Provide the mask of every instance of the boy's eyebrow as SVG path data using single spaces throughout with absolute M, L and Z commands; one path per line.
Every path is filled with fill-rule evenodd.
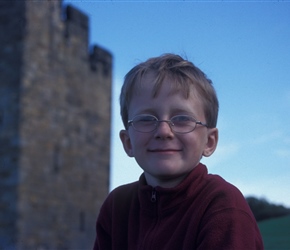
M 191 116 L 194 118 L 197 118 L 196 113 L 195 113 L 191 111 L 185 110 L 187 109 L 176 107 L 178 108 L 175 108 L 171 109 L 170 113 L 171 117 L 175 116 L 176 115 L 183 114 Z M 137 111 L 134 115 L 134 116 L 142 114 L 148 114 L 152 115 L 157 116 L 157 113 L 155 108 L 144 108 L 146 109 L 141 109 Z
M 154 108 L 144 108 L 146 109 L 142 109 L 138 110 L 134 116 L 142 114 L 156 114 L 156 111 L 154 111 Z
M 175 108 L 171 110 L 173 111 L 171 112 L 175 115 L 176 114 L 185 114 L 193 117 L 196 118 L 196 113 L 192 112 L 194 111 L 189 111 L 185 109 L 181 108 Z

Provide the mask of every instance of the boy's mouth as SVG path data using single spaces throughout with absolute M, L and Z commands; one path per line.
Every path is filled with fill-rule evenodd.
M 148 150 L 149 152 L 158 153 L 177 152 L 181 151 L 182 150 L 176 149 L 169 149 L 171 148 L 167 149 L 160 149 L 156 148 L 158 149 L 150 149 Z

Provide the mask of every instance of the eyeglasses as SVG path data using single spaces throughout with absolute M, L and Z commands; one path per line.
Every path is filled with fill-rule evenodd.
M 158 126 L 160 122 L 167 122 L 173 132 L 183 134 L 191 132 L 195 129 L 197 124 L 207 127 L 208 127 L 207 124 L 198 121 L 192 117 L 187 115 L 178 115 L 173 117 L 169 120 L 159 120 L 155 116 L 151 115 L 138 115 L 133 118 L 133 119 L 128 121 L 128 126 L 132 126 L 136 131 L 146 133 L 152 132 L 157 129 Z

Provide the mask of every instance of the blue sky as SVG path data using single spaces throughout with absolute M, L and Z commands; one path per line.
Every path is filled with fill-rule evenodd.
M 114 57 L 112 115 L 111 189 L 123 184 L 137 180 L 142 172 L 133 159 L 129 158 L 124 152 L 118 136 L 119 132 L 123 127 L 119 114 L 118 98 L 124 75 L 139 62 L 153 56 L 157 56 L 167 52 L 180 54 L 185 56 L 205 72 L 212 81 L 216 89 L 220 103 L 220 110 L 218 124 L 220 136 L 217 151 L 209 158 L 205 158 L 201 161 L 206 164 L 210 172 L 218 174 L 238 187 L 246 195 L 252 195 L 265 198 L 269 201 L 290 206 L 290 36 L 290 2 L 276 1 L 245 1 L 241 2 L 215 1 L 158 1 L 136 2 L 106 1 L 71 1 L 64 1 L 64 4 L 70 3 L 88 15 L 90 19 L 90 44 L 98 44 L 111 52 Z

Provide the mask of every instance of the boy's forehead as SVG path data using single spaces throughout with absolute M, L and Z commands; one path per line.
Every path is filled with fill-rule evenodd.
M 191 91 L 187 97 L 181 90 L 172 91 L 164 89 L 171 84 L 166 85 L 166 82 L 163 82 L 160 91 L 154 96 L 153 84 L 149 84 L 146 86 L 143 85 L 140 89 L 133 94 L 132 98 L 128 107 L 128 112 L 132 117 L 140 113 L 152 112 L 158 110 L 165 110 L 169 111 L 175 114 L 178 112 L 190 112 L 193 116 L 202 117 L 204 114 L 204 105 L 203 101 L 200 96 L 196 91 Z M 164 104 L 168 108 L 164 109 Z
M 178 81 L 178 78 L 167 76 L 165 76 L 162 80 L 162 77 L 158 76 L 152 72 L 149 72 L 142 76 L 142 78 L 137 80 L 134 85 L 133 90 L 133 96 L 136 95 L 141 95 L 145 93 L 146 92 L 150 92 L 153 98 L 157 97 L 160 93 L 161 91 L 165 91 L 168 92 L 168 96 L 173 95 L 178 93 L 182 93 L 186 99 L 188 99 L 190 95 L 195 94 L 194 95 L 198 93 L 197 89 L 196 88 L 189 80 L 182 83 Z
M 135 82 L 133 89 L 130 104 L 132 99 L 136 97 L 145 97 L 150 99 L 154 99 L 158 97 L 161 93 L 161 91 L 163 95 L 164 93 L 168 95 L 168 97 L 172 96 L 176 94 L 182 94 L 185 100 L 192 99 L 197 99 L 200 105 L 204 106 L 204 101 L 201 94 L 195 84 L 189 81 L 181 83 L 176 80 L 178 79 L 171 78 L 167 76 L 161 81 L 155 81 L 158 77 L 152 73 L 148 73 L 142 77 L 142 78 Z

